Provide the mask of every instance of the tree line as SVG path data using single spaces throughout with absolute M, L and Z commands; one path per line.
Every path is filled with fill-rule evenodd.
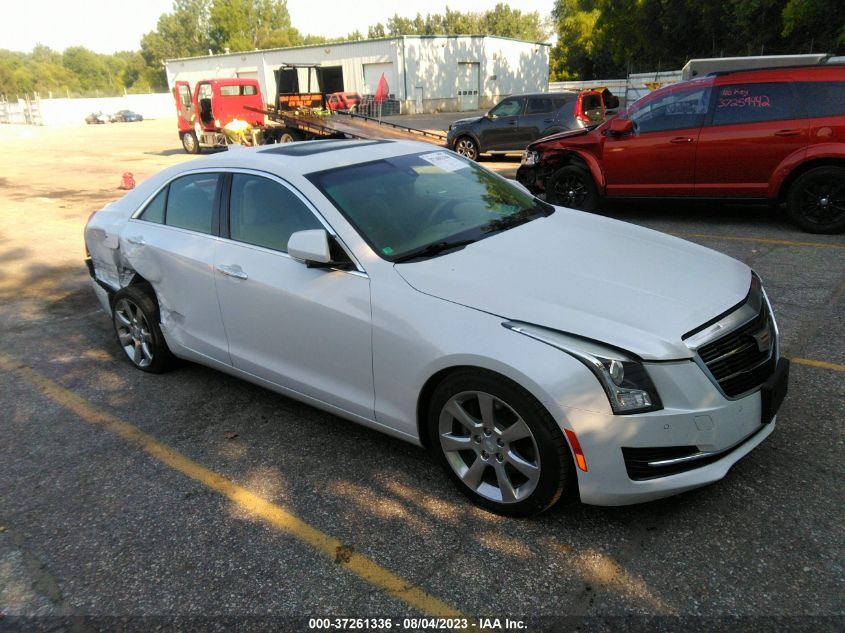
M 29 54 L 0 49 L 0 93 L 9 96 L 38 93 L 43 96 L 94 96 L 167 90 L 163 60 L 191 56 L 404 35 L 487 34 L 532 41 L 547 41 L 554 32 L 558 39 L 550 54 L 550 79 L 587 79 L 624 77 L 626 73 L 679 68 L 690 58 L 699 57 L 843 51 L 845 47 L 845 12 L 841 11 L 841 0 L 724 0 L 713 2 L 698 0 L 556 0 L 551 16 L 517 10 L 502 2 L 484 12 L 463 12 L 446 9 L 445 13 L 408 17 L 397 14 L 368 28 L 366 34 L 356 31 L 335 39 L 303 33 L 293 25 L 285 0 L 175 0 L 171 11 L 160 15 L 155 29 L 141 37 L 139 50 L 100 54 L 78 45 L 59 52 L 39 44 Z
M 553 79 L 573 79 L 624 78 L 628 73 L 680 69 L 689 59 L 696 58 L 778 54 L 835 53 L 845 50 L 845 14 L 841 0 L 556 0 L 552 14 L 558 39 L 550 55 L 550 71 Z

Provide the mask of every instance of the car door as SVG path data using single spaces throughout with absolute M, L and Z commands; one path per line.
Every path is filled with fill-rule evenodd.
M 176 99 L 178 124 L 180 130 L 192 129 L 196 116 L 188 82 L 184 81 L 176 81 L 174 88 Z
M 120 235 L 119 248 L 134 270 L 153 286 L 159 303 L 161 326 L 169 344 L 180 346 L 217 361 L 229 364 L 228 346 L 218 303 L 213 270 L 219 201 L 222 174 L 214 172 L 200 172 L 177 177 L 160 190 L 138 214 L 127 222 Z
M 294 231 L 326 228 L 308 202 L 288 184 L 266 176 L 244 172 L 232 173 L 224 208 L 221 237 L 214 264 L 218 295 L 233 366 L 251 374 L 361 416 L 372 419 L 374 399 L 372 365 L 370 293 L 369 278 L 361 272 L 309 267 L 287 255 L 287 241 Z
M 713 110 L 701 132 L 696 160 L 695 195 L 703 197 L 738 197 L 765 198 L 771 178 L 779 165 L 790 156 L 805 152 L 808 144 L 808 121 L 802 114 L 794 88 L 789 81 L 758 83 L 728 83 L 717 86 Z M 796 162 L 804 156 L 796 156 Z
M 524 108 L 525 99 L 521 97 L 511 97 L 504 100 L 491 109 L 480 131 L 479 138 L 481 145 L 481 151 L 503 151 L 513 149 L 518 149 L 521 144 L 519 128 L 519 120 Z
M 634 133 L 622 136 L 604 135 L 602 156 L 608 196 L 692 196 L 694 192 L 694 170 L 697 141 L 709 104 L 710 86 L 700 84 L 695 86 L 681 86 L 634 105 L 626 115 L 634 124 Z
M 550 131 L 560 131 L 560 125 L 556 119 L 557 112 L 560 108 L 555 106 L 562 106 L 560 100 L 556 100 L 549 96 L 539 96 L 535 97 L 528 97 L 524 113 L 519 120 L 519 146 L 512 149 L 523 149 L 530 143 L 551 133 Z

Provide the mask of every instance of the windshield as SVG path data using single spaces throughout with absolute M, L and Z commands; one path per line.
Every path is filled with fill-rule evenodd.
M 389 261 L 405 261 L 416 256 L 427 257 L 458 247 L 552 212 L 553 208 L 504 180 L 456 154 L 442 150 L 401 156 L 311 174 L 307 177 L 337 208 L 381 257 Z

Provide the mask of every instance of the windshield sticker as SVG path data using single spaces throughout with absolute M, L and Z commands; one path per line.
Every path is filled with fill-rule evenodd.
M 387 255 L 391 255 L 394 251 L 395 250 L 390 247 L 388 246 L 389 247 L 385 247 L 382 249 L 383 253 Z
M 423 160 L 439 168 L 444 171 L 453 172 L 468 167 L 468 164 L 467 164 L 446 152 L 436 152 L 418 156 Z

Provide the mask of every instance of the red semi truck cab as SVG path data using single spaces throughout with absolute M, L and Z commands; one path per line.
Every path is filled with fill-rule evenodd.
M 247 110 L 245 106 L 263 109 L 264 105 L 258 81 L 254 79 L 238 78 L 199 80 L 192 93 L 188 81 L 176 81 L 174 87 L 174 95 L 177 112 L 179 135 L 185 149 L 188 153 L 198 153 L 201 147 L 218 147 L 226 144 L 222 131 L 225 126 L 235 119 L 243 120 L 253 126 L 264 126 L 264 115 L 258 112 Z

